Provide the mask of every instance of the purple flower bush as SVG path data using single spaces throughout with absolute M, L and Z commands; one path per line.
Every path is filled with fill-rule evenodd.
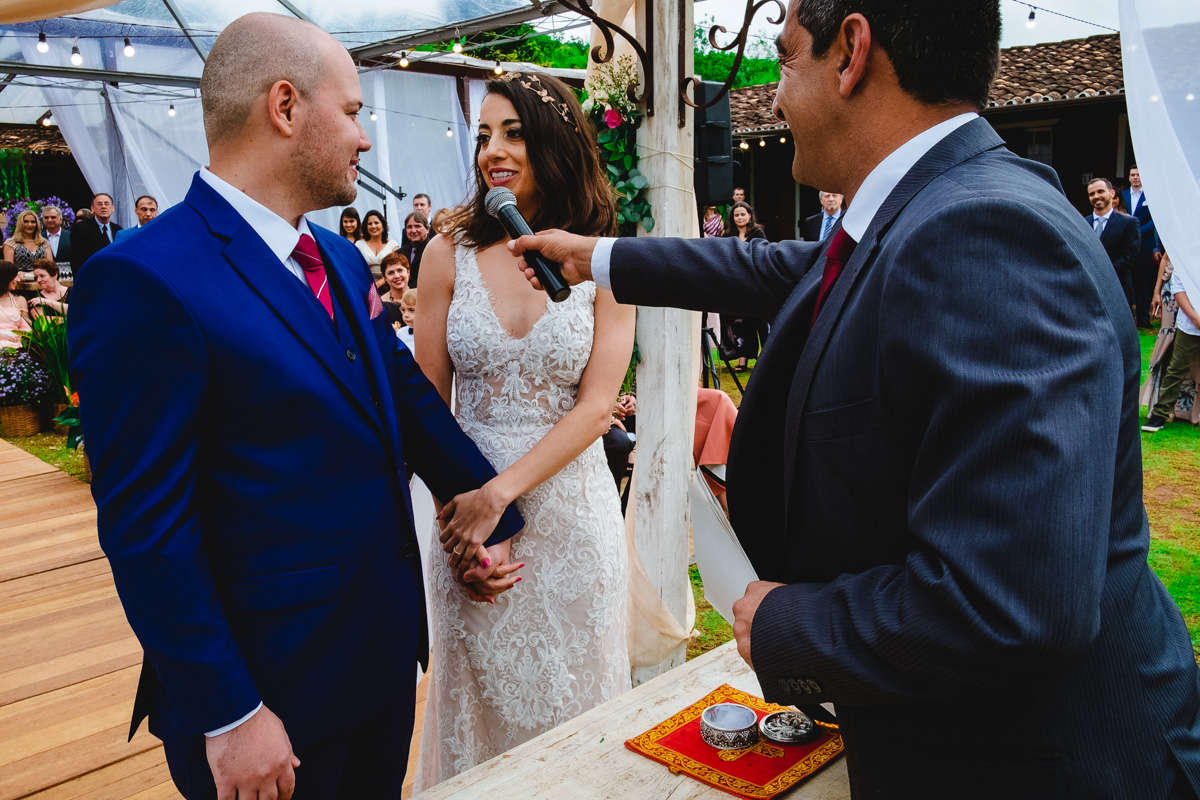
M 51 380 L 47 371 L 24 350 L 0 350 L 0 406 L 13 406 L 39 403 L 49 395 L 51 387 Z

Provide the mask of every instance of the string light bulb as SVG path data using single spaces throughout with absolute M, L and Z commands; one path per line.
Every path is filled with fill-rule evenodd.
M 779 141 L 781 144 L 785 144 L 787 140 L 786 141 L 786 136 L 780 136 Z
M 746 140 L 742 140 L 739 145 L 739 148 L 744 151 L 749 149 L 750 145 Z
M 54 122 L 52 115 L 48 114 L 42 119 L 42 125 L 47 127 L 53 126 Z
M 759 143 L 758 143 L 760 147 L 765 147 L 766 145 L 765 139 L 761 138 L 760 137 Z
M 135 49 L 129 38 L 125 36 L 124 41 L 123 53 L 126 57 L 131 58 L 135 56 Z
M 452 50 L 455 54 L 461 54 L 464 49 L 463 41 L 461 40 L 457 40 L 453 43 Z
M 1033 29 L 1036 24 L 1036 15 L 1034 7 L 1030 7 L 1030 11 L 1025 23 L 1026 27 L 1029 29 Z
M 70 58 L 70 62 L 75 66 L 78 67 L 83 64 L 83 58 L 77 45 L 72 47 Z
M 402 68 L 407 68 L 410 63 L 406 52 L 402 52 L 399 62 L 399 66 Z
M 369 118 L 372 122 L 377 120 L 377 115 L 375 111 L 371 110 L 369 114 Z
M 177 112 L 173 104 L 171 104 L 167 112 L 169 117 L 175 117 Z
M 446 130 L 446 134 L 447 138 L 452 138 L 454 135 L 453 131 L 451 127 L 452 126 L 448 126 Z
M 43 54 L 48 53 L 50 48 L 44 31 L 39 32 L 36 48 L 38 52 Z
M 1195 94 L 1193 93 L 1188 93 L 1185 97 L 1185 101 L 1191 102 L 1195 100 Z
M 504 70 L 502 66 L 498 60 L 493 69 L 494 74 L 498 76 L 503 74 Z

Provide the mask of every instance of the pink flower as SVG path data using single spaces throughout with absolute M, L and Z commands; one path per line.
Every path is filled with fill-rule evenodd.
M 605 111 L 604 120 L 609 129 L 616 129 L 623 121 L 621 115 L 614 109 L 611 108 Z

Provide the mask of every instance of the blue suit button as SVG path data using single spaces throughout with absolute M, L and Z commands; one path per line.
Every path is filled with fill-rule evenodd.
M 351 349 L 346 349 L 346 356 L 350 362 L 354 362 L 357 358 L 357 354 Z

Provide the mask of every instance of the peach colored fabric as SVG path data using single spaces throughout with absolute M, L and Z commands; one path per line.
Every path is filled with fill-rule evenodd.
M 727 463 L 731 434 L 737 415 L 737 408 L 725 392 L 715 389 L 699 388 L 698 392 L 693 454 L 696 465 L 722 465 Z

